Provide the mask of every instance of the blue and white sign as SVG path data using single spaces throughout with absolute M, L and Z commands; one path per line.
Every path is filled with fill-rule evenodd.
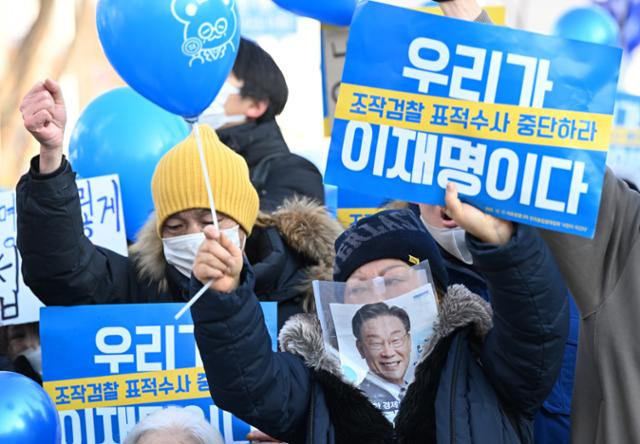
M 383 195 L 367 194 L 356 191 L 347 188 L 337 189 L 337 199 L 338 207 L 337 212 L 338 220 L 345 229 L 355 223 L 360 219 L 380 211 L 390 199 L 386 199 Z
M 39 310 L 43 305 L 25 284 L 21 272 L 21 259 L 17 246 L 17 225 L 16 194 L 12 191 L 0 192 L 0 326 L 33 322 L 37 322 L 39 318 Z M 96 245 L 108 248 L 123 256 L 127 256 L 127 245 L 119 180 L 117 174 L 77 180 L 85 236 Z
M 595 229 L 610 133 L 621 54 L 621 49 L 443 17 L 369 1 L 357 10 L 350 31 L 346 60 L 335 117 L 325 182 L 360 191 L 384 190 L 386 196 L 408 201 L 442 204 L 446 183 L 455 182 L 463 199 L 495 216 L 544 228 L 592 237 Z
M 63 429 L 63 443 L 121 443 L 134 425 L 153 411 L 172 405 L 187 407 L 200 414 L 223 434 L 227 444 L 245 442 L 250 426 L 218 408 L 213 403 L 193 333 L 194 327 L 189 313 L 176 322 L 174 316 L 184 304 L 161 304 L 101 305 L 72 307 L 46 307 L 41 310 L 41 334 L 44 386 L 59 410 Z M 261 303 L 267 328 L 272 339 L 272 349 L 276 349 L 277 327 L 277 302 Z

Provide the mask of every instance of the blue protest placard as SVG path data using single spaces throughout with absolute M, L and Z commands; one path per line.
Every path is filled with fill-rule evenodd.
M 375 195 L 367 194 L 349 189 L 346 188 L 337 190 L 337 216 L 338 220 L 345 229 L 362 218 L 375 213 L 381 210 L 389 200 L 380 195 Z
M 607 159 L 607 163 L 618 176 L 629 181 L 633 182 L 636 186 L 640 186 L 640 97 L 622 93 L 619 93 L 616 101 L 616 105 L 614 117 L 614 127 L 612 132 L 611 143 Z
M 337 187 L 330 185 L 324 185 L 325 201 L 325 206 L 328 212 L 333 219 L 337 219 L 338 197 L 338 191 Z
M 340 27 L 321 24 L 321 60 L 323 103 L 324 133 L 325 137 L 330 137 L 337 102 L 340 83 L 345 62 L 346 48 L 349 32 L 349 27 Z M 416 9 L 425 12 L 441 15 L 442 11 L 436 2 L 428 1 L 420 1 L 397 0 L 393 2 L 386 0 L 385 3 L 393 4 L 404 7 Z M 504 25 L 506 18 L 506 6 L 489 6 L 484 8 L 494 24 Z M 243 34 L 245 23 L 243 20 Z
M 338 187 L 370 192 L 380 192 L 397 199 L 442 205 L 447 181 L 456 182 L 462 199 L 495 216 L 549 229 L 593 237 L 605 167 L 621 53 L 620 49 L 442 17 L 374 2 L 367 2 L 358 8 L 351 26 L 345 66 L 336 111 L 325 181 Z
M 103 305 L 71 307 L 46 307 L 41 310 L 40 321 L 44 386 L 59 411 L 63 428 L 63 443 L 118 443 L 123 441 L 129 431 L 145 416 L 158 409 L 172 405 L 187 407 L 199 413 L 223 434 L 226 443 L 245 443 L 250 426 L 226 412 L 220 410 L 213 404 L 193 333 L 194 328 L 189 312 L 176 322 L 174 316 L 184 304 L 157 304 Z M 267 328 L 272 339 L 272 349 L 276 349 L 277 327 L 277 302 L 261 303 Z

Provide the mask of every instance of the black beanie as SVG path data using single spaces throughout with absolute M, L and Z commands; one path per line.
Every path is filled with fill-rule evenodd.
M 364 264 L 380 259 L 398 259 L 410 265 L 416 265 L 424 260 L 428 260 L 432 275 L 438 285 L 445 289 L 449 281 L 447 272 L 437 244 L 428 232 L 419 218 L 411 210 L 388 210 L 360 219 L 339 236 L 335 243 L 336 255 L 334 269 L 334 281 L 345 282 L 354 271 Z

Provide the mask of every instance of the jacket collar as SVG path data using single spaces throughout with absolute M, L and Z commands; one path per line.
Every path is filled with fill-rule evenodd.
M 270 214 L 259 214 L 254 230 L 270 231 L 269 236 L 277 236 L 300 260 L 302 278 L 298 280 L 300 287 L 296 289 L 304 294 L 304 309 L 310 312 L 313 308 L 313 295 L 310 283 L 314 279 L 329 280 L 332 275 L 334 250 L 333 243 L 342 230 L 338 222 L 332 219 L 325 209 L 305 197 L 287 201 L 277 210 Z M 164 293 L 182 288 L 182 275 L 167 265 L 164 255 L 162 242 L 156 232 L 154 215 L 153 214 L 138 234 L 138 239 L 129 249 L 130 256 L 135 265 L 138 276 L 143 280 L 156 284 L 159 292 Z M 279 275 L 275 272 L 281 264 L 279 255 L 291 254 L 281 245 L 273 251 L 265 250 L 261 256 L 269 259 L 270 263 L 263 265 L 259 263 L 251 263 L 260 274 L 256 277 L 262 287 L 274 286 L 274 280 L 278 281 Z M 252 242 L 253 234 L 247 242 Z
M 453 285 L 448 288 L 447 293 L 439 305 L 439 314 L 438 319 L 434 325 L 433 335 L 427 340 L 419 361 L 423 361 L 431 354 L 438 343 L 459 328 L 467 326 L 472 326 L 474 334 L 483 339 L 492 327 L 492 311 L 490 305 L 479 296 L 471 292 L 462 285 Z M 324 343 L 320 324 L 316 315 L 300 314 L 292 317 L 287 321 L 281 330 L 278 338 L 281 350 L 301 357 L 309 368 L 318 371 L 326 371 L 344 380 L 338 359 L 327 350 Z
M 168 288 L 168 291 L 174 299 L 177 299 L 187 301 L 190 299 L 190 279 L 180 273 L 177 268 L 169 264 L 166 264 L 165 271 L 166 280 Z
M 252 121 L 239 125 L 223 129 L 216 131 L 221 141 L 239 154 L 244 157 L 250 169 L 264 158 L 269 155 L 277 153 L 288 153 L 289 151 L 275 119 L 269 121 L 260 123 Z

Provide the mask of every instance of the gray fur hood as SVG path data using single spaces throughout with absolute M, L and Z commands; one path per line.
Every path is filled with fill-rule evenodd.
M 445 338 L 457 329 L 465 326 L 472 325 L 474 334 L 483 339 L 492 327 L 492 310 L 489 303 L 462 285 L 451 285 L 440 303 L 438 319 L 434 325 L 433 335 L 427 341 L 419 361 L 421 362 L 429 356 L 439 341 Z M 302 357 L 308 367 L 314 370 L 324 370 L 342 378 L 339 361 L 327 351 L 323 340 L 321 326 L 316 315 L 308 314 L 300 314 L 292 317 L 287 321 L 281 330 L 278 338 L 281 350 Z
M 305 304 L 305 309 L 310 312 L 313 308 L 313 298 L 310 284 L 313 279 L 327 280 L 332 278 L 335 240 L 343 230 L 339 223 L 331 218 L 325 207 L 321 206 L 307 198 L 297 198 L 286 201 L 274 212 L 269 214 L 259 213 L 254 229 L 272 227 L 276 228 L 286 244 L 299 254 L 308 259 L 309 263 L 314 264 L 307 267 L 306 272 L 308 279 L 301 291 L 306 291 Z M 139 277 L 153 282 L 157 282 L 159 291 L 167 291 L 168 287 L 165 275 L 166 261 L 164 256 L 162 240 L 157 235 L 155 214 L 152 214 L 147 222 L 138 233 L 137 241 L 129 247 L 129 253 L 134 263 Z

